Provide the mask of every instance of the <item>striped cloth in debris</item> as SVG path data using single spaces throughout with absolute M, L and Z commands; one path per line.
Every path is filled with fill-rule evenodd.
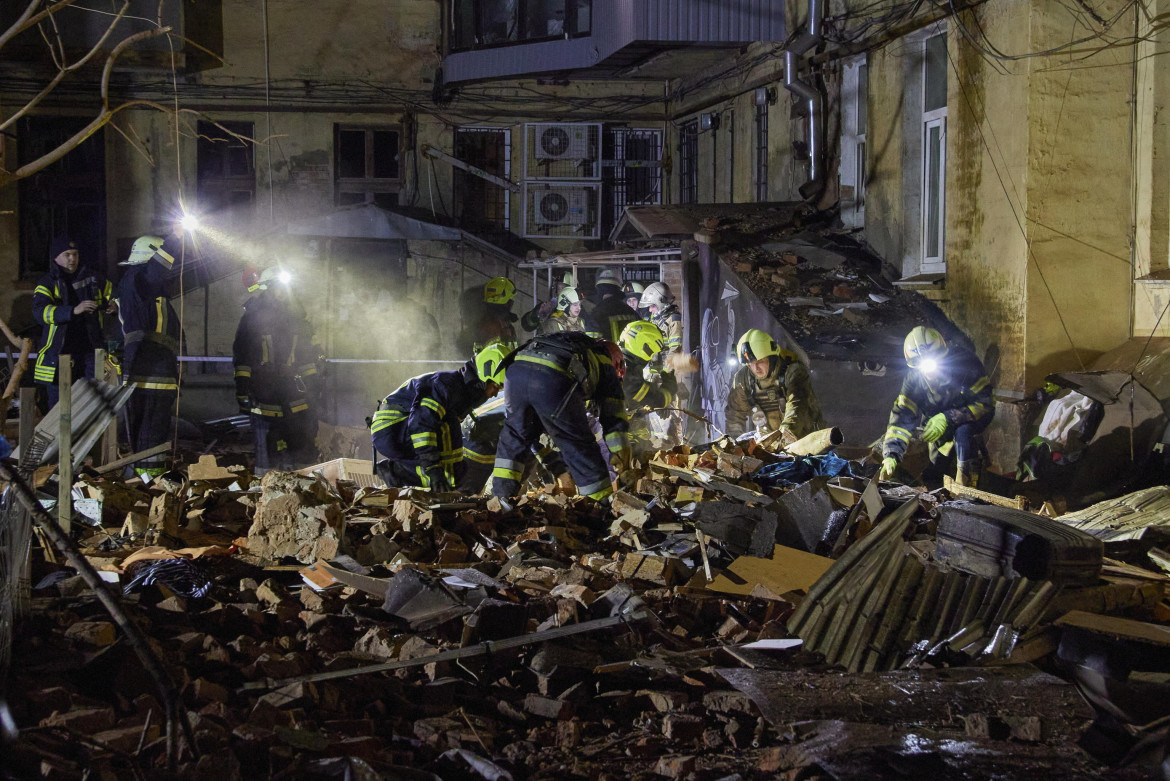
M 141 567 L 130 582 L 124 588 L 124 594 L 129 594 L 147 585 L 159 585 L 164 586 L 176 594 L 188 598 L 205 596 L 211 588 L 211 582 L 196 564 L 189 560 L 180 558 L 155 560 Z

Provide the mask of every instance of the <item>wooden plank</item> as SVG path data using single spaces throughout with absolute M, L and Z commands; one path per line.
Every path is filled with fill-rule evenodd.
M 171 449 L 171 444 L 167 442 L 139 452 L 118 460 L 109 463 L 96 469 L 95 472 L 99 474 L 106 474 L 137 462 L 154 455 L 166 452 Z
M 1170 627 L 1113 616 L 1095 614 L 1082 611 L 1072 611 L 1058 618 L 1054 623 L 1058 626 L 1075 627 L 1099 634 L 1107 635 L 1116 639 L 1134 641 L 1170 647 Z
M 1029 509 L 1028 500 L 1024 497 L 1018 495 L 1012 499 L 971 487 L 958 485 L 950 476 L 944 476 L 944 488 L 949 492 L 957 497 L 972 498 L 1003 507 L 1027 511 Z

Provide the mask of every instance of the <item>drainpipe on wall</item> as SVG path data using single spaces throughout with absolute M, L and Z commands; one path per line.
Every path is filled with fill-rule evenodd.
M 822 125 L 823 97 L 818 90 L 797 78 L 799 57 L 821 41 L 822 11 L 821 0 L 808 0 L 808 29 L 792 41 L 784 53 L 784 88 L 806 101 L 808 116 L 808 141 L 810 164 L 810 179 L 798 189 L 803 197 L 810 198 L 820 190 L 823 184 L 822 145 L 820 137 L 823 131 Z

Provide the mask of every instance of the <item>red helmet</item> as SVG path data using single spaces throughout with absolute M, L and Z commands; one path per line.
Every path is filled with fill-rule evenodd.
M 243 271 L 242 276 L 242 282 L 244 287 L 250 292 L 255 289 L 259 282 L 260 272 L 255 268 L 251 266 L 247 266 Z
M 623 379 L 626 372 L 626 367 L 624 355 L 619 345 L 614 342 L 606 340 L 600 340 L 608 351 L 612 364 L 619 379 Z

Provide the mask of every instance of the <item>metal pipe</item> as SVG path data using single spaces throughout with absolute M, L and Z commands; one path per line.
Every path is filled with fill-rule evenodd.
M 810 182 L 817 182 L 822 173 L 821 166 L 822 145 L 820 137 L 822 132 L 822 96 L 818 90 L 798 78 L 798 57 L 821 41 L 822 17 L 821 0 L 809 0 L 807 31 L 796 37 L 784 52 L 784 85 L 786 89 L 807 102 L 808 120 L 808 141 L 810 164 Z

